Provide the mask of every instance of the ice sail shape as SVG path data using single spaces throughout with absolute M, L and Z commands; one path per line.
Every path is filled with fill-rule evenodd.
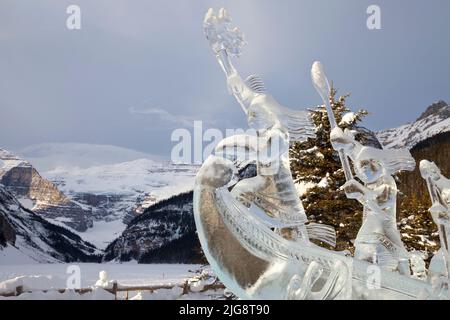
M 330 87 L 329 82 L 326 76 L 322 63 L 318 61 L 317 61 L 313 63 L 311 70 L 311 76 L 313 84 L 316 90 L 317 91 L 324 102 L 328 101 L 330 91 Z M 336 123 L 333 116 L 330 120 L 332 123 L 332 127 L 336 127 Z

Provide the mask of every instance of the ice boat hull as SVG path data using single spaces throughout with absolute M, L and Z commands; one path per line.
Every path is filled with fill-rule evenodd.
M 432 288 L 428 283 L 379 268 L 366 262 L 357 260 L 314 245 L 291 241 L 283 238 L 262 223 L 249 212 L 245 212 L 246 208 L 232 198 L 226 187 L 231 178 L 232 164 L 213 157 L 206 162 L 199 172 L 194 192 L 194 214 L 199 238 L 206 257 L 222 282 L 239 297 L 245 299 L 291 299 L 295 298 L 312 299 L 318 298 L 329 299 L 422 299 L 432 297 Z M 312 264 L 320 266 L 314 271 L 310 271 Z M 442 293 L 441 298 L 449 298 L 447 293 Z M 292 288 L 296 283 L 298 288 Z M 291 294 L 296 290 L 297 294 Z

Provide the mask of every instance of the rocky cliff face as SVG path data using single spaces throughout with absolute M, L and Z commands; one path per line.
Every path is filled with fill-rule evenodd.
M 5 246 L 9 243 L 10 243 L 14 244 L 16 239 L 16 234 L 10 222 L 7 217 L 2 214 L 0 216 L 0 248 Z
M 99 262 L 101 253 L 93 245 L 84 241 L 77 235 L 62 227 L 51 224 L 40 216 L 23 207 L 17 199 L 0 183 L 0 250 L 8 247 L 19 252 L 22 255 L 30 258 L 38 262 Z
M 5 150 L 0 149 L 0 158 L 2 162 L 0 169 L 0 183 L 4 185 L 6 189 L 13 193 L 22 204 L 26 208 L 30 209 L 46 218 L 58 220 L 79 231 L 85 231 L 93 224 L 90 210 L 86 210 L 63 194 L 53 183 L 43 178 L 31 164 L 25 161 Z
M 140 215 L 132 220 L 121 236 L 108 246 L 105 252 L 104 260 L 109 261 L 113 260 L 122 261 L 136 260 L 140 263 L 196 263 L 203 262 L 204 260 L 196 233 L 192 202 L 193 192 L 188 192 L 160 202 L 148 208 Z

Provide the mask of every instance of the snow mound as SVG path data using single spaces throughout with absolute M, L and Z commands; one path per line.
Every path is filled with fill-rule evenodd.
M 180 298 L 183 292 L 183 291 L 182 287 L 176 286 L 170 289 L 160 289 L 153 292 L 143 291 L 138 292 L 135 296 L 130 299 L 131 300 L 175 300 Z
M 357 118 L 355 113 L 353 112 L 349 112 L 345 114 L 344 114 L 339 124 L 340 126 L 343 125 L 349 125 L 355 123 L 356 119 Z
M 0 294 L 6 294 L 16 292 L 16 287 L 22 287 L 22 291 L 46 290 L 53 289 L 57 290 L 66 287 L 65 281 L 60 278 L 49 275 L 44 276 L 40 275 L 35 275 L 33 276 L 20 276 L 6 281 L 0 282 Z

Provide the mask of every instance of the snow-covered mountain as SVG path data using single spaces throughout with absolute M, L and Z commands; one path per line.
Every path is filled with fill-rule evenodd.
M 156 161 L 162 161 L 164 158 L 130 149 L 111 145 L 88 144 L 84 143 L 44 143 L 42 144 L 32 145 L 15 152 L 23 158 L 28 160 L 38 171 L 43 172 L 48 171 L 61 166 L 67 168 L 87 168 L 91 167 L 132 161 L 138 159 L 150 159 Z
M 132 219 L 153 204 L 181 193 L 192 190 L 195 177 L 198 167 L 189 165 L 175 165 L 163 159 L 133 150 L 112 146 L 81 144 L 70 144 L 43 144 L 23 149 L 20 154 L 31 160 L 33 164 L 40 168 L 40 173 L 73 201 L 90 213 L 90 217 L 93 221 L 92 227 L 78 234 L 100 248 L 104 248 L 112 241 L 118 237 Z M 59 224 L 64 223 L 63 219 L 53 220 L 51 222 Z
M 174 165 L 168 162 L 157 162 L 147 159 L 140 159 L 116 164 L 96 166 L 84 169 L 59 167 L 42 173 L 45 177 L 56 184 L 58 188 L 74 200 L 91 209 L 94 220 L 99 221 L 111 221 L 124 218 L 126 223 L 133 217 L 142 213 L 145 208 L 156 202 L 186 191 L 192 190 L 197 167 L 185 165 Z
M 4 186 L 0 184 L 0 265 L 4 264 L 28 262 L 32 261 L 39 262 L 98 262 L 102 253 L 91 244 L 82 240 L 79 236 L 62 227 L 50 223 L 38 215 L 23 207 L 17 199 Z
M 51 182 L 42 177 L 36 169 L 30 163 L 11 153 L 0 148 L 0 183 L 4 185 L 8 191 L 13 193 L 24 207 L 31 210 L 47 219 L 53 219 L 62 222 L 76 230 L 83 231 L 92 226 L 92 222 L 91 211 L 81 206 L 66 196 Z
M 105 196 L 104 201 L 108 201 L 108 196 L 112 197 L 111 202 L 121 202 L 125 205 L 124 208 L 133 208 L 136 204 L 145 206 L 146 202 L 149 205 L 155 202 L 192 189 L 197 167 L 188 165 L 175 165 L 168 162 L 157 162 L 147 159 L 138 159 L 138 160 L 108 165 L 95 166 L 83 169 L 77 168 L 68 168 L 60 167 L 44 172 L 43 175 L 53 182 L 65 193 L 74 198 L 78 198 L 83 202 L 89 202 L 89 199 L 84 199 L 83 194 L 87 194 L 100 196 Z M 104 199 L 95 199 L 100 203 Z M 128 199 L 131 203 L 126 203 Z M 117 197 L 122 199 L 113 199 Z
M 441 100 L 429 106 L 426 110 L 415 122 L 401 126 L 397 128 L 382 130 L 377 133 L 378 138 L 382 143 L 385 148 L 406 148 L 411 149 L 416 145 L 421 142 L 436 135 L 450 131 L 450 106 L 445 102 Z
M 195 223 L 193 213 L 193 191 L 181 194 L 162 201 L 145 210 L 145 212 L 131 221 L 120 237 L 119 237 L 106 248 L 105 253 L 104 260 L 109 261 L 113 260 L 122 262 L 126 261 L 135 260 L 141 263 L 199 263 L 204 261 L 199 242 L 196 233 Z

